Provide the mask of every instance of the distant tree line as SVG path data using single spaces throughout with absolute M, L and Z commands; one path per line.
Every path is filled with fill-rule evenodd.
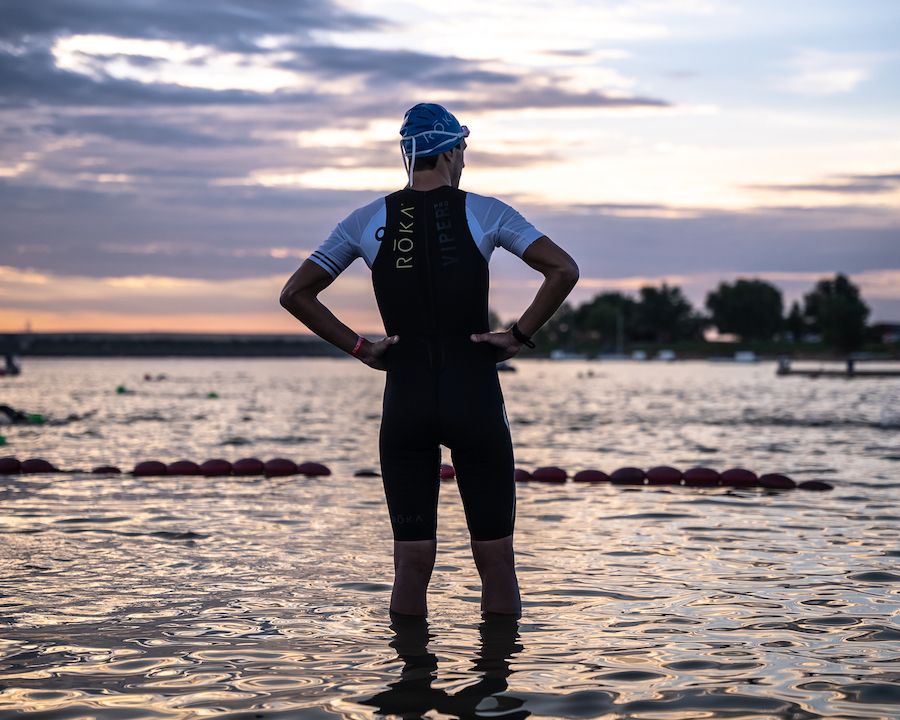
M 626 344 L 651 343 L 672 343 L 689 340 L 701 341 L 705 330 L 714 327 L 722 334 L 732 334 L 747 342 L 819 340 L 825 344 L 844 351 L 858 349 L 865 342 L 869 309 L 863 301 L 858 288 L 842 273 L 832 279 L 819 281 L 812 290 L 804 295 L 802 303 L 794 302 L 785 317 L 782 292 L 770 283 L 756 279 L 738 279 L 732 284 L 724 282 L 707 294 L 704 313 L 694 309 L 679 287 L 662 286 L 641 288 L 636 298 L 619 292 L 600 293 L 589 301 L 576 307 L 566 303 L 534 338 L 538 351 L 547 351 L 558 348 L 579 349 L 590 347 L 605 351 L 620 349 Z

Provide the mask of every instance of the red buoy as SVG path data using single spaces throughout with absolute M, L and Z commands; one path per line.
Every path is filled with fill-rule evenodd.
M 201 464 L 199 469 L 201 474 L 208 477 L 219 476 L 227 476 L 231 474 L 232 467 L 230 462 L 223 459 L 210 459 Z
M 7 475 L 18 474 L 21 470 L 21 463 L 16 457 L 5 457 L 0 459 L 0 474 Z
M 95 467 L 92 471 L 93 474 L 108 475 L 116 475 L 121 474 L 121 470 L 118 467 L 106 465 L 107 466 L 101 466 Z
M 192 476 L 200 474 L 200 467 L 195 462 L 187 460 L 181 460 L 169 464 L 167 467 L 167 475 L 173 475 Z
M 332 474 L 329 468 L 319 463 L 311 462 L 305 462 L 297 465 L 297 473 L 307 476 L 328 476 Z
M 262 475 L 264 472 L 264 463 L 260 460 L 256 458 L 245 458 L 232 463 L 232 474 L 236 476 L 247 476 Z
M 720 474 L 716 471 L 712 469 L 704 467 L 696 467 L 688 470 L 683 473 L 684 484 L 690 486 L 718 486 L 720 479 Z
M 783 474 L 775 473 L 770 473 L 760 476 L 758 481 L 760 486 L 766 488 L 792 489 L 797 487 L 796 482 Z
M 626 484 L 644 485 L 645 474 L 642 469 L 631 467 L 626 467 L 615 470 L 610 476 L 610 482 L 617 485 Z
M 754 487 L 759 483 L 756 474 L 748 470 L 740 468 L 734 468 L 721 473 L 720 478 L 721 485 L 733 487 Z
M 21 462 L 21 473 L 41 473 L 58 472 L 57 468 L 47 461 L 43 459 L 35 458 L 37 459 L 29 459 Z
M 516 468 L 514 474 L 514 478 L 516 482 L 524 482 L 531 481 L 532 477 L 531 473 L 524 469 Z
M 288 459 L 280 458 L 276 458 L 265 462 L 264 467 L 265 476 L 287 476 L 296 474 L 298 469 L 296 463 Z
M 806 490 L 821 491 L 832 490 L 833 486 L 827 482 L 816 480 L 810 480 L 799 483 L 798 488 Z
M 440 464 L 440 480 L 453 480 L 456 476 L 455 469 L 452 465 L 448 464 Z
M 167 475 L 167 466 L 161 462 L 157 461 L 144 461 L 136 465 L 133 471 L 133 476 L 145 477 L 162 476 Z
M 683 476 L 681 471 L 671 467 L 665 466 L 659 466 L 650 469 L 645 473 L 649 484 L 657 485 L 666 484 L 680 484 Z
M 536 481 L 562 483 L 566 482 L 568 476 L 565 470 L 555 466 L 539 467 L 532 474 L 532 479 Z
M 573 482 L 587 482 L 591 483 L 596 482 L 609 482 L 609 476 L 604 472 L 598 470 L 588 469 L 586 470 L 582 470 L 575 474 L 573 478 Z

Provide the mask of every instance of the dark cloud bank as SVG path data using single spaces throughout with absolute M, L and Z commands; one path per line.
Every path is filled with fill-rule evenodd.
M 3 22 L 0 26 L 0 39 L 15 44 L 32 38 L 84 34 L 107 35 L 126 38 L 176 40 L 219 47 L 225 51 L 256 52 L 258 37 L 290 34 L 305 38 L 313 30 L 347 30 L 376 28 L 380 23 L 377 19 L 343 11 L 326 0 L 227 0 L 212 3 L 207 0 L 149 0 L 142 2 L 120 0 L 5 0 L 3 6 Z
M 479 100 L 460 103 L 461 108 L 577 107 L 586 106 L 665 105 L 665 101 L 649 98 L 617 98 L 600 92 L 566 93 L 552 88 L 538 90 L 523 76 L 484 69 L 476 62 L 403 50 L 391 51 L 336 47 L 314 42 L 314 31 L 378 30 L 385 23 L 376 18 L 346 12 L 326 0 L 235 0 L 213 3 L 203 0 L 160 0 L 140 2 L 125 0 L 7 0 L 4 4 L 0 40 L 0 107 L 26 107 L 39 103 L 59 106 L 220 105 L 310 103 L 335 100 L 327 95 L 328 83 L 350 76 L 361 78 L 372 93 L 358 102 L 360 112 L 388 108 L 377 99 L 387 90 L 392 101 L 399 91 L 470 91 L 481 96 Z M 272 55 L 274 66 L 311 73 L 322 80 L 322 90 L 316 93 L 220 91 L 139 82 L 108 77 L 94 78 L 57 68 L 50 49 L 57 38 L 81 34 L 106 35 L 125 38 L 176 41 L 254 56 Z M 131 64 L 153 64 L 154 58 L 128 57 Z M 278 36 L 277 48 L 259 41 Z M 283 52 L 291 53 L 291 60 L 279 57 Z
M 138 193 L 112 194 L 104 192 L 20 187 L 0 184 L 0 212 L 6 220 L 5 243 L 11 252 L 4 263 L 58 273 L 101 277 L 140 274 L 226 279 L 291 271 L 299 261 L 252 254 L 267 248 L 314 249 L 340 219 L 357 206 L 375 198 L 374 193 L 230 187 L 152 197 Z M 786 209 L 735 213 L 713 211 L 689 218 L 619 217 L 608 212 L 629 208 L 599 206 L 571 211 L 516 204 L 542 230 L 566 245 L 581 263 L 586 275 L 604 277 L 656 276 L 734 270 L 745 272 L 842 270 L 850 273 L 898 266 L 897 229 L 888 221 L 881 228 L 835 222 L 835 210 Z M 871 220 L 871 211 L 859 209 L 860 216 Z M 635 213 L 653 209 L 635 206 Z
M 807 184 L 762 185 L 751 186 L 755 188 L 779 192 L 791 191 L 829 193 L 842 195 L 873 194 L 894 192 L 900 185 L 900 174 L 874 174 L 842 175 L 831 178 L 826 182 Z

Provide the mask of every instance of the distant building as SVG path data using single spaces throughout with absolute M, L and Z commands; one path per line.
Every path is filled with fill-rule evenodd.
M 711 327 L 704 330 L 703 335 L 704 339 L 708 342 L 736 343 L 741 341 L 741 339 L 738 335 L 731 333 L 720 333 L 717 327 Z

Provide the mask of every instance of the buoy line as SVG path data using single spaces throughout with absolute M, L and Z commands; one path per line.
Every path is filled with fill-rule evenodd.
M 705 467 L 694 467 L 683 472 L 675 468 L 667 466 L 657 466 L 645 471 L 641 468 L 631 467 L 619 468 L 610 474 L 594 469 L 581 470 L 572 477 L 573 482 L 586 483 L 609 483 L 613 485 L 673 485 L 699 487 L 716 487 L 781 489 L 830 490 L 834 487 L 825 481 L 811 480 L 798 483 L 782 473 L 768 473 L 760 475 L 743 468 L 732 468 L 721 472 Z M 557 466 L 538 467 L 534 472 L 516 468 L 514 479 L 518 482 L 536 481 L 540 482 L 565 483 L 568 479 L 568 472 Z
M 311 462 L 297 463 L 287 458 L 275 458 L 264 462 L 256 458 L 245 458 L 232 463 L 223 459 L 211 459 L 199 464 L 189 460 L 180 460 L 167 464 L 156 460 L 143 461 L 136 464 L 130 474 L 136 477 L 193 476 L 219 477 L 224 476 L 288 476 L 292 475 L 321 476 L 331 475 L 331 470 L 321 463 Z M 0 475 L 69 472 L 57 468 L 44 459 L 36 458 L 20 461 L 14 457 L 0 458 Z M 112 465 L 103 465 L 94 468 L 90 473 L 100 475 L 116 475 L 125 474 L 119 467 Z
M 768 473 L 760 475 L 743 468 L 732 468 L 721 472 L 705 467 L 694 467 L 683 472 L 670 466 L 658 466 L 645 470 L 634 467 L 619 468 L 610 474 L 594 469 L 582 469 L 571 477 L 572 482 L 634 486 L 656 486 L 669 485 L 703 487 L 826 490 L 834 489 L 831 484 L 818 480 L 797 482 L 782 473 Z M 326 466 L 315 462 L 296 463 L 287 458 L 276 458 L 265 461 L 250 457 L 232 463 L 223 459 L 211 459 L 199 464 L 189 460 L 179 460 L 168 464 L 155 460 L 143 461 L 136 464 L 130 474 L 136 477 L 195 476 L 215 477 L 232 476 L 240 477 L 255 476 L 277 477 L 294 475 L 315 476 L 330 476 L 332 471 Z M 66 472 L 57 468 L 44 459 L 34 458 L 21 461 L 14 457 L 0 458 L 0 475 Z M 515 469 L 515 482 L 567 483 L 570 475 L 565 469 L 554 466 L 546 466 L 530 471 L 520 468 Z M 109 465 L 94 467 L 91 473 L 99 475 L 114 475 L 123 474 L 119 467 Z M 440 464 L 440 480 L 453 480 L 456 476 L 455 468 L 449 464 Z M 359 470 L 354 475 L 362 477 L 377 477 L 379 473 L 369 470 Z

